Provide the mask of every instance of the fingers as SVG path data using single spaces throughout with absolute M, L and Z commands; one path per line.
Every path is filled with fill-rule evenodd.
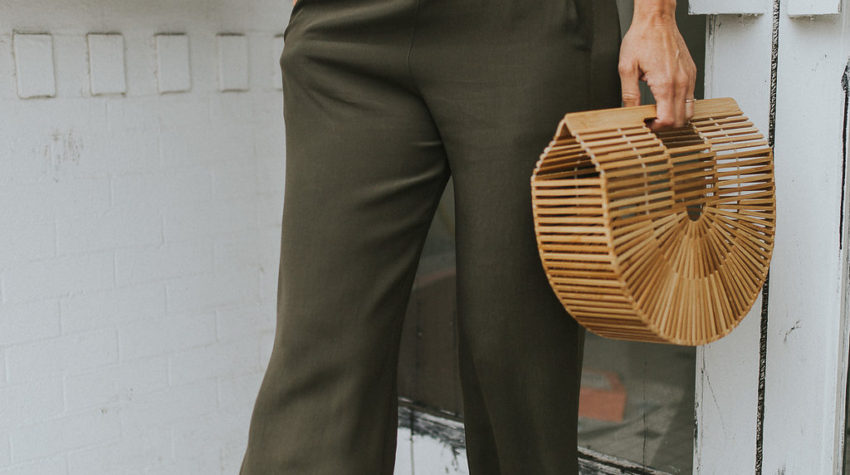
M 675 111 L 673 125 L 675 127 L 681 127 L 685 125 L 686 119 L 686 107 L 687 103 L 685 102 L 688 97 L 688 76 L 684 73 L 680 73 L 677 77 L 674 84 L 674 109 Z
M 658 86 L 654 89 L 650 86 L 656 101 L 656 119 L 649 124 L 651 130 L 656 131 L 674 126 L 675 120 L 678 113 L 676 95 L 672 87 L 668 86 Z
M 690 92 L 690 95 L 686 98 L 685 107 L 685 112 L 686 122 L 692 120 L 694 113 L 694 101 L 693 92 Z
M 695 67 L 680 66 L 672 78 L 658 84 L 649 84 L 657 103 L 657 119 L 649 126 L 653 130 L 658 130 L 670 127 L 683 127 L 694 115 L 694 94 L 696 74 Z M 693 63 L 689 56 L 686 63 Z
M 622 58 L 618 68 L 621 82 L 622 99 L 624 107 L 637 106 L 641 104 L 641 95 L 639 86 L 640 72 L 637 62 Z
M 685 111 L 686 121 L 690 121 L 693 117 L 694 113 L 694 104 L 693 100 L 695 99 L 696 70 L 696 68 L 694 64 L 691 76 L 688 81 L 686 92 L 686 98 Z

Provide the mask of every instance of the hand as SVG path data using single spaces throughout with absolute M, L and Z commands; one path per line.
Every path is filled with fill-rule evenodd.
M 646 8 L 640 9 L 636 0 L 634 19 L 621 44 L 619 63 L 623 102 L 623 106 L 638 106 L 641 102 L 639 80 L 646 81 L 656 101 L 657 117 L 649 125 L 653 131 L 671 127 L 680 127 L 693 117 L 693 104 L 696 75 L 696 66 L 676 25 L 674 11 L 668 10 L 659 15 L 657 10 L 652 13 L 645 13 Z
M 298 0 L 293 0 L 293 7 L 294 7 L 297 1 Z

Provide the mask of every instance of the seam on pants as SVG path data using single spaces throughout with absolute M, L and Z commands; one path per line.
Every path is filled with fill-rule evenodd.
M 408 72 L 412 86 L 419 92 L 419 88 L 416 82 L 412 71 L 411 62 L 411 58 L 414 41 L 416 30 L 416 22 L 418 17 L 418 13 L 421 0 L 417 0 L 413 20 L 413 27 L 412 29 L 410 43 L 406 59 Z

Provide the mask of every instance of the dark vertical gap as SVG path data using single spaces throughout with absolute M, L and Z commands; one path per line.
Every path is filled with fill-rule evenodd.
M 846 172 L 848 129 L 848 105 L 850 102 L 850 77 L 850 60 L 848 60 L 841 79 L 841 83 L 844 94 L 843 124 L 842 131 L 842 178 L 841 195 L 839 213 L 839 250 L 843 249 L 844 213 L 845 187 L 846 183 Z
M 848 127 L 850 127 L 850 123 L 848 123 L 848 115 L 850 112 L 850 60 L 849 58 L 842 76 L 841 83 L 844 94 L 843 123 L 842 132 L 842 180 L 840 205 L 839 250 L 841 250 L 843 245 L 843 233 L 844 207 L 846 180 L 846 170 L 848 139 Z M 844 413 L 845 418 L 843 432 L 841 437 L 842 445 L 840 449 L 841 465 L 841 474 L 847 474 L 847 445 L 846 441 L 847 431 L 847 415 L 850 408 L 850 399 L 848 399 L 848 393 L 850 393 L 850 376 L 845 370 L 845 390 Z M 846 286 L 843 290 L 846 294 Z
M 765 388 L 768 320 L 769 288 L 769 270 L 762 289 L 762 302 L 760 326 L 759 358 L 758 396 L 756 439 L 756 452 L 755 471 L 757 475 L 762 474 L 764 413 L 765 403 Z M 768 139 L 769 146 L 774 149 L 775 143 L 777 75 L 779 38 L 780 0 L 774 0 L 772 13 L 771 55 L 770 78 L 770 97 Z

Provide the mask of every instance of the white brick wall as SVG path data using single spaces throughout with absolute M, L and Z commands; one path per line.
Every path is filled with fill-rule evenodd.
M 244 452 L 251 409 L 272 348 L 283 193 L 284 137 L 279 63 L 290 0 L 0 0 L 0 211 L 0 475 L 204 475 L 237 473 Z M 402 429 L 399 433 L 397 473 L 465 473 L 465 460 L 438 442 Z
M 272 345 L 283 186 L 283 128 L 278 60 L 291 1 L 274 0 L 31 0 L 0 3 L 0 208 L 0 474 L 235 474 L 244 451 L 250 412 Z

